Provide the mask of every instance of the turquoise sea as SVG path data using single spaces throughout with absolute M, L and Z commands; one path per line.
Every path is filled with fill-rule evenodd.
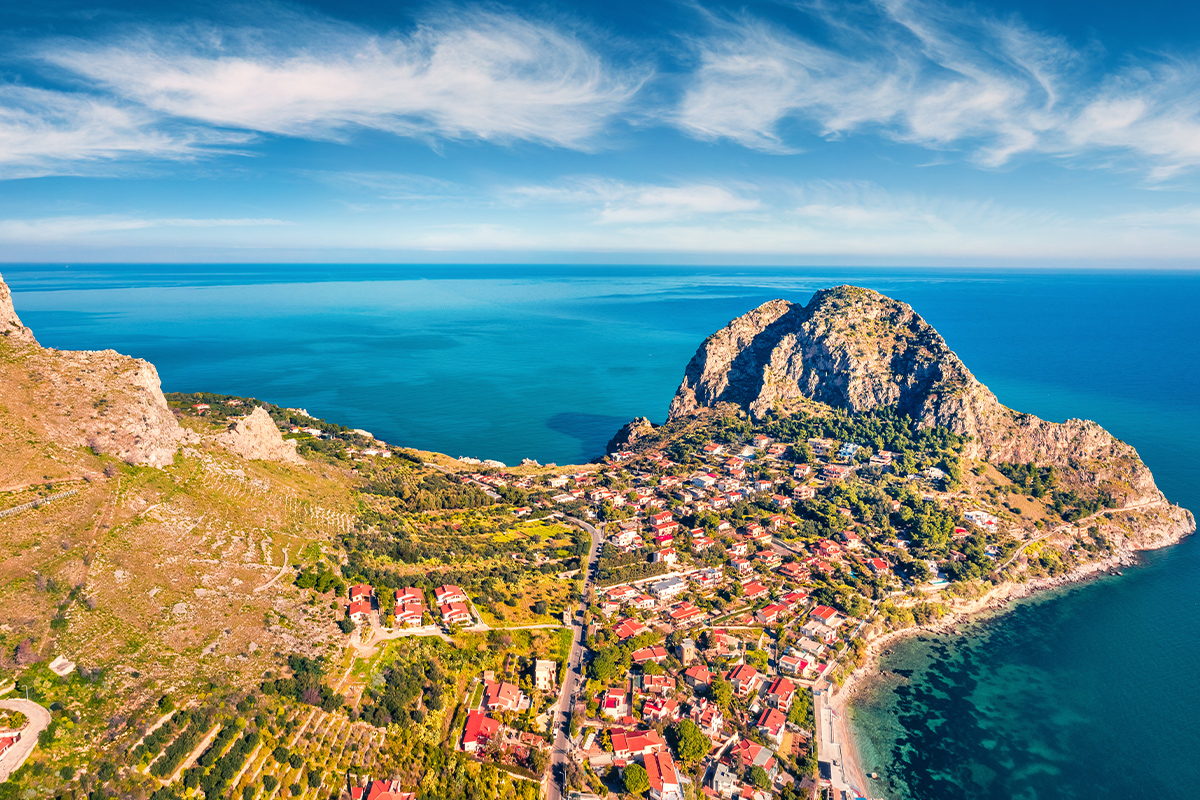
M 513 462 L 525 457 L 562 463 L 593 459 L 622 422 L 639 415 L 661 422 L 685 366 L 703 338 L 739 314 L 775 296 L 805 302 L 816 288 L 844 283 L 868 286 L 910 303 L 939 330 L 977 376 L 1009 406 L 1051 419 L 1091 417 L 1137 447 L 1170 500 L 1200 510 L 1200 410 L 1200 274 L 883 269 L 306 265 L 9 265 L 2 268 L 20 314 L 46 346 L 75 349 L 112 348 L 154 361 L 168 390 L 202 390 L 251 395 L 369 431 L 392 443 Z M 955 636 L 904 642 L 883 666 L 892 673 L 851 709 L 866 768 L 884 777 L 876 792 L 889 798 L 1196 798 L 1200 789 L 1200 537 L 1148 556 L 1144 567 L 1037 598 Z

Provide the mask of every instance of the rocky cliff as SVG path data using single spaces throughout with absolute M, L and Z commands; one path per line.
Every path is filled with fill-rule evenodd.
M 297 442 L 283 439 L 279 429 L 266 410 L 261 407 L 255 407 L 251 413 L 239 419 L 226 431 L 217 436 L 217 441 L 229 451 L 248 459 L 274 461 L 297 464 L 305 462 L 296 452 Z
M 27 344 L 37 344 L 31 330 L 23 325 L 16 313 L 12 303 L 11 291 L 0 275 L 0 336 L 8 337 L 12 341 Z
M 114 455 L 130 463 L 160 467 L 171 462 L 179 445 L 190 437 L 178 424 L 162 393 L 159 376 L 152 364 L 111 351 L 60 351 L 39 346 L 31 331 L 22 324 L 12 305 L 9 287 L 0 279 L 0 344 L 5 356 L 0 364 L 0 382 L 5 388 L 4 402 L 28 411 L 21 416 L 34 434 L 44 433 L 49 440 L 65 448 L 88 447 L 99 453 Z
M 1077 419 L 1055 424 L 1007 408 L 977 380 L 936 331 L 908 305 L 867 289 L 843 286 L 817 292 L 806 306 L 775 299 L 736 319 L 704 341 L 690 363 L 670 407 L 669 418 L 674 421 L 708 407 L 728 402 L 759 418 L 773 409 L 785 413 L 811 400 L 857 413 L 888 406 L 914 419 L 921 426 L 943 426 L 970 437 L 965 456 L 997 462 L 1034 462 L 1058 467 L 1082 484 L 1116 486 L 1124 501 L 1161 497 L 1150 473 L 1132 447 L 1116 439 L 1096 423 Z

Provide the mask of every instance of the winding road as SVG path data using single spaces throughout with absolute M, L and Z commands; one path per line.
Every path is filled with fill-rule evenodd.
M 597 564 L 600 552 L 601 532 L 594 526 L 577 518 L 566 518 L 590 533 L 592 541 L 583 593 L 572 622 L 572 645 L 568 656 L 567 669 L 554 714 L 555 739 L 551 756 L 547 795 L 548 800 L 561 800 L 562 791 L 557 777 L 569 761 L 569 745 L 568 740 L 570 717 L 582 669 L 582 661 L 585 636 L 584 624 L 587 590 L 595 581 Z
M 0 700 L 0 708 L 19 711 L 25 714 L 29 722 L 21 732 L 21 738 L 14 746 L 0 757 L 0 783 L 5 782 L 26 760 L 38 743 L 39 734 L 50 725 L 51 718 L 49 710 L 36 703 L 25 699 L 13 698 Z

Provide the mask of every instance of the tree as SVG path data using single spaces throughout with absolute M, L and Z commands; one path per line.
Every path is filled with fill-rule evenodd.
M 691 719 L 684 719 L 676 726 L 675 731 L 677 741 L 676 750 L 681 761 L 689 765 L 697 762 L 707 754 L 711 747 L 711 742 Z
M 728 709 L 733 697 L 733 692 L 732 687 L 726 680 L 719 678 L 714 678 L 710 686 L 710 695 L 713 701 L 722 709 Z
M 641 795 L 648 791 L 650 786 L 648 775 L 644 767 L 635 763 L 625 767 L 624 778 L 625 788 L 626 792 L 637 795 Z
M 530 769 L 536 774 L 541 775 L 545 770 L 548 765 L 549 759 L 546 751 L 540 748 L 533 748 L 530 753 L 529 762 Z
M 751 768 L 749 775 L 749 779 L 754 785 L 761 789 L 767 789 L 771 786 L 771 782 L 770 778 L 765 770 L 762 766 L 756 765 Z

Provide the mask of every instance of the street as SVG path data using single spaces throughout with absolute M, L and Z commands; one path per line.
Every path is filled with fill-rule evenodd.
M 49 710 L 36 703 L 23 699 L 13 698 L 0 701 L 0 708 L 20 711 L 28 717 L 30 723 L 22 730 L 21 739 L 10 750 L 0 757 L 0 784 L 21 766 L 37 744 L 39 734 L 48 727 L 51 720 Z
M 561 688 L 554 720 L 555 739 L 551 757 L 547 794 L 548 800 L 560 800 L 562 795 L 558 777 L 569 760 L 568 728 L 576 690 L 580 677 L 576 671 L 581 666 L 585 634 L 583 619 L 588 588 L 594 583 L 596 567 L 600 552 L 601 532 L 595 527 L 579 519 L 569 518 L 591 534 L 592 543 L 589 555 L 583 594 L 572 622 L 572 644 L 568 658 L 567 671 Z

